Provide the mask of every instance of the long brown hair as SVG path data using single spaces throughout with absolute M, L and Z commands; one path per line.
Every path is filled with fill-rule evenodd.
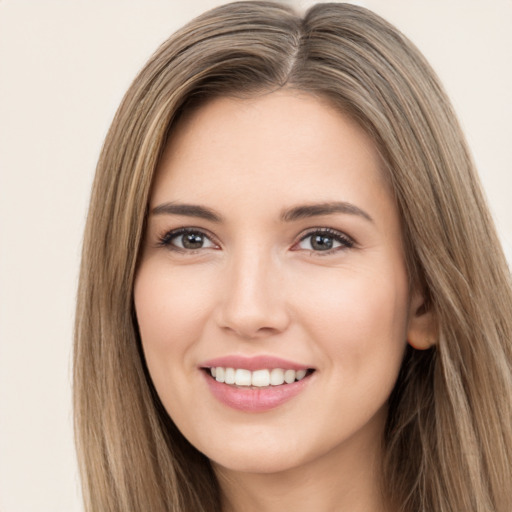
M 191 22 L 162 45 L 138 75 L 123 100 L 107 136 L 97 167 L 85 236 L 77 305 L 74 368 L 74 396 L 76 437 L 87 512 L 146 510 L 153 512 L 211 512 L 220 510 L 218 486 L 208 460 L 184 439 L 165 412 L 153 388 L 144 363 L 133 305 L 132 291 L 153 175 L 172 125 L 186 108 L 221 95 L 251 95 L 287 86 L 329 99 L 332 105 L 357 120 L 379 147 L 401 216 L 410 281 L 421 286 L 438 324 L 437 346 L 424 352 L 408 348 L 398 382 L 391 397 L 385 437 L 385 467 L 382 472 L 383 487 L 401 512 L 510 512 L 512 505 L 512 298 L 510 275 L 466 145 L 454 112 L 434 73 L 417 49 L 397 29 L 366 9 L 346 4 L 317 4 L 300 18 L 290 8 L 271 2 L 252 1 L 230 4 L 214 9 Z

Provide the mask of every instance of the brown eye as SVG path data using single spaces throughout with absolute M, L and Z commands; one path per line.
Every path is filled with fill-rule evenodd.
M 186 249 L 198 249 L 203 247 L 204 241 L 204 236 L 199 233 L 188 233 L 176 238 L 178 238 L 177 245 L 180 245 L 180 241 L 182 247 Z
M 170 231 L 160 240 L 160 244 L 171 249 L 176 249 L 186 251 L 190 251 L 217 247 L 207 235 L 201 231 L 190 229 L 180 229 L 178 230 Z

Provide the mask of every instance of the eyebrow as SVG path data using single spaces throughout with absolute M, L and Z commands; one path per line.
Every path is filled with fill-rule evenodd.
M 362 209 L 348 202 L 327 202 L 315 204 L 297 206 L 283 211 L 280 216 L 282 221 L 287 222 L 291 222 L 311 217 L 334 214 L 339 213 L 359 216 L 373 223 L 372 217 Z M 151 214 L 156 215 L 177 215 L 200 218 L 214 222 L 219 223 L 223 222 L 223 217 L 212 209 L 199 205 L 172 202 L 168 202 L 157 206 L 151 210 Z
M 360 216 L 368 221 L 373 222 L 372 217 L 366 212 L 353 204 L 346 202 L 328 202 L 324 203 L 297 206 L 286 210 L 282 213 L 281 218 L 284 222 L 289 222 L 311 217 L 326 215 L 330 215 L 338 213 Z
M 218 223 L 222 222 L 222 216 L 211 209 L 203 206 L 198 205 L 169 202 L 157 206 L 151 210 L 151 214 L 156 215 L 168 214 L 169 215 L 179 215 L 199 218 Z

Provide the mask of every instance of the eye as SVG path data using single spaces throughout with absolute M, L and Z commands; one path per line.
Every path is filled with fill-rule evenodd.
M 160 238 L 159 245 L 165 246 L 171 249 L 175 249 L 185 251 L 192 251 L 201 249 L 218 248 L 218 246 L 203 232 L 199 230 L 190 228 L 181 228 L 177 230 L 173 230 L 168 232 Z
M 299 242 L 293 247 L 293 250 L 305 250 L 317 252 L 332 252 L 346 248 L 350 248 L 354 246 L 353 240 L 339 231 L 327 228 L 324 228 L 311 231 L 301 238 Z

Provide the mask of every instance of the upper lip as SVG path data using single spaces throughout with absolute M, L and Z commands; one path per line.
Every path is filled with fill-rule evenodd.
M 221 367 L 227 368 L 244 369 L 252 371 L 263 369 L 270 369 L 279 368 L 285 370 L 291 369 L 294 370 L 306 370 L 311 368 L 311 366 L 306 365 L 287 360 L 277 357 L 269 355 L 262 355 L 249 357 L 237 355 L 229 355 L 208 360 L 198 365 L 202 368 Z

